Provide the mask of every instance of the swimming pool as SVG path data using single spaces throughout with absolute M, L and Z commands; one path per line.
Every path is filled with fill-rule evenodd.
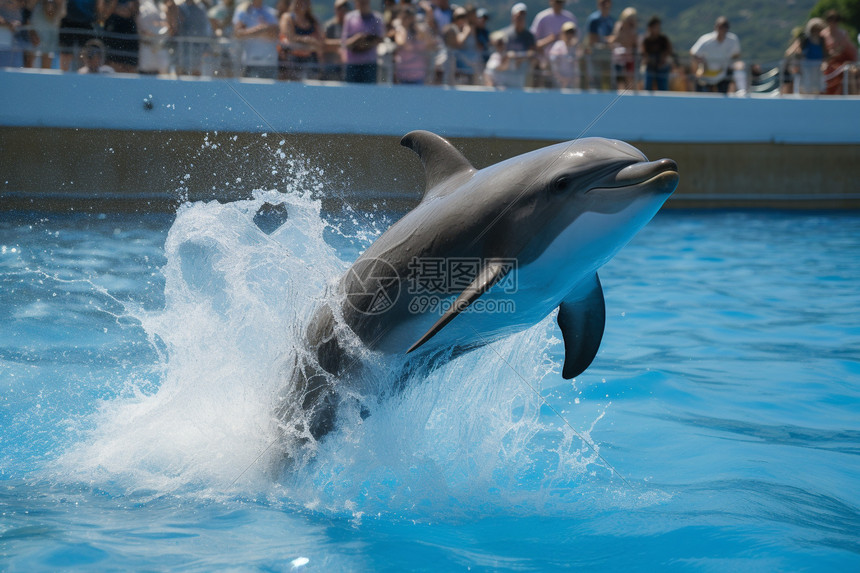
M 552 316 L 530 330 L 409 380 L 405 391 L 377 404 L 368 419 L 346 416 L 337 432 L 321 443 L 314 463 L 273 479 L 271 397 L 281 377 L 285 353 L 325 287 L 397 214 L 384 210 L 324 212 L 317 202 L 293 193 L 261 192 L 245 202 L 185 204 L 176 214 L 3 212 L 0 223 L 0 569 L 314 570 L 319 571 L 416 570 L 856 570 L 860 565 L 860 321 L 859 215 L 854 213 L 662 212 L 601 271 L 607 306 L 606 335 L 594 365 L 571 384 L 559 374 L 563 352 Z M 289 220 L 269 236 L 254 224 L 253 216 L 264 201 L 287 203 Z

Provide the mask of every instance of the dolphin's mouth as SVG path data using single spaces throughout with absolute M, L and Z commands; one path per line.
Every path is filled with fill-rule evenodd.
M 604 190 L 635 188 L 644 189 L 657 193 L 664 193 L 671 194 L 675 189 L 679 180 L 678 167 L 675 161 L 670 159 L 663 159 L 652 162 L 639 162 L 626 166 L 596 183 L 589 191 Z

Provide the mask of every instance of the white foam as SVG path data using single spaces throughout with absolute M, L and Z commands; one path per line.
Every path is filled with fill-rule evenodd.
M 565 512 L 579 508 L 597 467 L 600 487 L 605 489 L 609 473 L 597 463 L 597 455 L 574 431 L 542 404 L 541 385 L 561 383 L 556 364 L 548 355 L 558 343 L 551 317 L 528 331 L 460 357 L 430 372 L 419 368 L 404 380 L 391 359 L 378 356 L 363 387 L 388 397 L 356 394 L 371 414 L 363 420 L 357 402 L 343 407 L 339 429 L 319 443 L 315 460 L 274 480 L 270 470 L 280 455 L 272 402 L 285 381 L 285 361 L 321 297 L 348 266 L 323 236 L 329 232 L 365 247 L 380 230 L 359 220 L 360 232 L 351 235 L 326 223 L 319 202 L 293 190 L 257 192 L 253 199 L 226 204 L 214 202 L 182 206 L 165 243 L 165 309 L 150 312 L 129 308 L 161 355 L 155 388 L 135 378 L 116 382 L 130 387 L 121 397 L 103 402 L 94 416 L 85 419 L 82 438 L 55 462 L 55 476 L 116 487 L 123 492 L 151 491 L 153 495 L 240 495 L 261 492 L 288 504 L 361 518 L 366 515 L 421 515 L 435 520 L 459 512 Z M 257 209 L 266 202 L 286 204 L 290 219 L 270 236 L 252 222 Z M 589 442 L 588 428 L 577 430 Z

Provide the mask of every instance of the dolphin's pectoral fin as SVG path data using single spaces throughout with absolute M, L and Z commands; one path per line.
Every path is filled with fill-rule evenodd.
M 476 171 L 469 161 L 447 140 L 431 132 L 419 130 L 410 132 L 402 138 L 401 145 L 409 148 L 418 154 L 425 168 L 426 184 L 425 199 L 436 194 L 431 191 L 441 183 L 455 176 L 470 174 Z
M 407 350 L 407 354 L 417 349 L 433 337 L 462 311 L 464 310 L 505 276 L 512 268 L 509 261 L 500 261 L 490 260 L 477 275 L 471 284 L 464 290 L 443 315 L 420 339 Z
M 582 297 L 583 289 L 578 289 L 562 302 L 559 308 L 557 320 L 562 332 L 565 349 L 565 357 L 562 375 L 564 379 L 571 379 L 579 375 L 590 365 L 597 353 L 603 335 L 605 323 L 605 306 L 602 288 L 596 273 L 587 293 Z

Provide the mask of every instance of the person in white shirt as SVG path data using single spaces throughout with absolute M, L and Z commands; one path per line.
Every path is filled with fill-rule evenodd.
M 537 14 L 531 26 L 530 30 L 535 37 L 537 50 L 540 59 L 539 64 L 540 68 L 545 74 L 545 80 L 551 80 L 546 84 L 548 88 L 552 84 L 549 66 L 550 49 L 557 41 L 564 40 L 562 26 L 570 22 L 576 27 L 577 21 L 574 15 L 568 10 L 564 9 L 566 0 L 550 0 L 550 7 L 543 10 Z
M 142 74 L 165 74 L 169 71 L 170 57 L 166 47 L 168 28 L 167 14 L 163 5 L 153 0 L 141 0 L 139 11 L 137 15 L 137 27 L 140 38 L 138 72 Z
M 700 37 L 693 46 L 690 51 L 696 71 L 696 91 L 727 93 L 732 79 L 732 72 L 735 64 L 739 63 L 740 53 L 740 43 L 738 37 L 729 31 L 729 23 L 727 19 L 721 16 L 716 21 L 714 31 Z
M 579 65 L 580 49 L 577 33 L 577 26 L 572 22 L 566 22 L 561 29 L 561 38 L 552 44 L 548 52 L 548 56 L 553 77 L 555 87 L 579 89 L 580 85 L 580 74 Z
M 242 53 L 241 60 L 243 68 L 242 75 L 246 77 L 275 79 L 278 71 L 278 42 L 279 30 L 277 12 L 271 7 L 264 4 L 262 0 L 252 0 L 239 6 L 234 14 L 233 20 L 234 30 L 234 36 L 242 42 Z

